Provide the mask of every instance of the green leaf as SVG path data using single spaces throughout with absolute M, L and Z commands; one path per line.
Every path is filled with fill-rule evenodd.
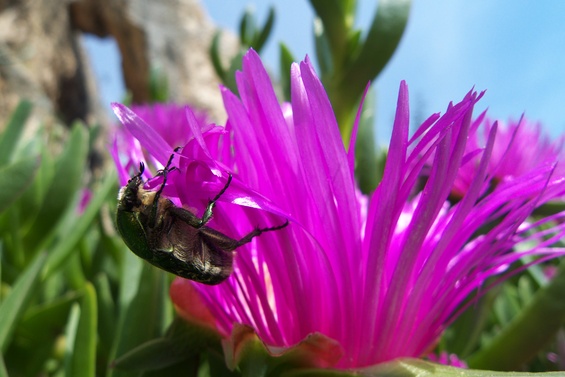
M 3 354 L 0 353 L 0 377 L 8 377 L 8 375 L 5 364 Z
M 244 50 L 246 50 L 251 47 L 259 53 L 264 46 L 269 37 L 273 27 L 275 18 L 275 11 L 272 5 L 269 9 L 269 14 L 262 28 L 258 28 L 253 8 L 247 7 L 240 21 L 239 34 L 240 42 Z
M 0 167 L 0 213 L 6 210 L 15 200 L 21 196 L 30 185 L 35 177 L 40 160 L 36 157 L 30 157 L 15 162 L 7 166 Z
M 70 254 L 68 259 L 61 271 L 64 275 L 66 285 L 68 285 L 68 289 L 79 290 L 83 288 L 87 282 L 86 278 L 84 275 L 83 267 L 80 258 L 80 254 L 77 252 Z M 84 243 L 84 238 L 80 239 L 80 243 Z
M 358 54 L 344 69 L 345 74 L 341 78 L 341 82 L 339 87 L 347 91 L 346 95 L 352 95 L 354 100 L 358 99 L 368 82 L 377 76 L 392 56 L 397 47 L 404 32 L 408 19 L 411 4 L 411 0 L 379 0 L 377 10 L 367 36 Z
M 118 323 L 117 332 L 112 353 L 113 358 L 117 358 L 147 341 L 159 337 L 162 333 L 163 319 L 166 305 L 170 305 L 167 290 L 168 282 L 166 273 L 141 260 L 128 250 L 125 257 L 122 275 L 119 310 L 120 316 Z M 114 377 L 127 375 L 128 374 L 112 368 L 109 375 Z
M 260 32 L 255 35 L 253 42 L 251 46 L 259 53 L 265 44 L 269 37 L 273 27 L 275 18 L 275 10 L 272 5 L 269 9 L 269 13 L 264 25 Z
M 565 211 L 565 202 L 561 201 L 552 201 L 554 202 L 549 202 L 542 205 L 543 206 L 537 207 L 534 211 L 534 216 L 539 217 L 546 217 Z
M 71 202 L 70 198 L 73 198 L 81 186 L 82 175 L 86 167 L 86 160 L 88 148 L 87 132 L 83 125 L 76 123 L 73 128 L 65 149 L 57 159 L 54 175 L 50 185 L 47 190 L 43 204 L 29 233 L 34 237 L 35 244 L 29 246 L 33 249 L 45 236 L 49 234 Z
M 46 253 L 41 253 L 36 256 L 34 260 L 19 277 L 8 296 L 0 306 L 0 339 L 0 349 L 3 353 L 6 349 L 11 335 L 25 310 L 26 304 L 34 292 L 34 286 L 39 276 L 39 272 L 46 258 Z
M 163 337 L 157 338 L 144 343 L 128 352 L 115 361 L 114 367 L 127 370 L 157 370 L 177 364 L 185 360 L 194 358 L 208 351 L 218 354 L 222 354 L 221 338 L 218 332 L 208 327 L 195 323 L 189 323 L 177 316 Z
M 14 111 L 0 139 L 0 168 L 10 161 L 23 131 L 25 127 L 25 123 L 31 111 L 32 107 L 31 102 L 25 100 L 20 102 Z
M 497 299 L 494 304 L 493 309 L 493 313 L 498 324 L 502 326 L 506 326 L 520 311 L 520 307 L 517 299 L 516 288 L 511 284 L 504 284 L 502 293 Z
M 74 340 L 71 344 L 72 348 L 71 357 L 66 366 L 67 376 L 88 377 L 94 377 L 96 374 L 96 360 L 97 318 L 97 311 L 96 294 L 93 286 L 88 282 L 84 288 L 84 292 L 80 305 L 80 315 L 77 322 Z
M 37 148 L 40 152 L 40 158 L 41 162 L 39 165 L 31 186 L 27 189 L 17 201 L 15 207 L 19 210 L 21 226 L 19 237 L 25 236 L 26 238 L 33 237 L 40 238 L 45 235 L 39 235 L 29 234 L 31 227 L 36 219 L 45 200 L 50 185 L 54 177 L 55 169 L 55 165 L 54 158 L 44 145 Z M 26 252 L 32 254 L 34 250 L 26 246 Z M 22 242 L 31 243 L 22 238 Z M 35 138 L 40 139 L 40 136 Z
M 98 302 L 98 329 L 101 352 L 106 360 L 109 356 L 109 353 L 115 333 L 116 325 L 116 306 L 113 299 L 109 280 L 107 276 L 101 273 L 96 278 L 94 282 L 97 294 Z
M 242 17 L 240 22 L 239 33 L 239 37 L 242 45 L 247 47 L 251 46 L 255 32 L 256 26 L 254 14 L 253 10 L 249 7 L 247 7 Z
M 284 100 L 290 101 L 290 70 L 292 64 L 295 60 L 289 48 L 282 41 L 279 45 L 280 63 L 280 69 L 281 85 L 283 93 Z
M 240 71 L 242 68 L 242 60 L 244 55 L 246 51 L 240 50 L 238 54 L 232 58 L 231 63 L 230 61 L 230 66 L 226 73 L 226 80 L 224 80 L 224 83 L 227 88 L 231 90 L 234 94 L 238 95 L 238 90 L 235 78 L 236 71 Z
M 323 29 L 325 48 L 317 52 L 317 57 L 319 62 L 323 61 L 327 63 L 331 60 L 338 70 L 342 69 L 340 63 L 344 61 L 347 44 L 348 36 L 351 30 L 353 17 L 353 13 L 355 9 L 355 1 L 344 2 L 343 0 L 309 0 L 317 16 L 321 21 L 321 25 L 316 27 L 321 30 Z M 318 33 L 316 33 L 316 40 L 318 37 Z M 319 55 L 321 51 L 324 55 Z
M 75 303 L 80 296 L 75 292 L 71 292 L 51 302 L 39 306 L 35 306 L 28 311 L 22 320 L 17 332 L 32 344 L 46 343 L 53 339 L 53 335 L 57 333 L 58 329 L 63 328 L 66 322 L 66 319 L 73 303 Z
M 398 45 L 405 29 L 410 9 L 410 0 L 381 0 L 378 4 L 377 11 L 367 36 L 359 51 L 353 54 L 348 50 L 352 47 L 347 45 L 342 56 L 351 57 L 343 65 L 343 69 L 336 68 L 335 79 L 329 86 L 330 90 L 330 95 L 343 136 L 349 135 L 351 130 L 351 115 L 367 83 L 372 80 L 380 73 L 392 56 Z M 356 37 L 352 35 L 350 42 L 358 44 Z M 347 143 L 348 138 L 344 138 Z
M 74 250 L 79 241 L 88 230 L 96 217 L 98 216 L 100 209 L 107 199 L 109 195 L 116 188 L 116 178 L 114 173 L 106 175 L 105 179 L 95 193 L 83 214 L 68 228 L 60 229 L 62 235 L 51 249 L 48 259 L 43 271 L 44 276 L 47 277 L 58 269 L 60 265 L 66 261 Z
M 79 296 L 76 292 L 73 292 L 41 305 L 32 306 L 28 309 L 18 325 L 13 335 L 13 339 L 7 352 L 8 365 L 11 370 L 18 371 L 21 375 L 30 376 L 37 376 L 44 373 L 46 363 L 53 359 L 54 353 L 60 343 L 62 330 L 65 328 L 72 304 L 76 302 Z
M 464 311 L 450 327 L 443 339 L 446 344 L 446 350 L 457 355 L 461 358 L 466 358 L 469 354 L 475 350 L 488 323 L 489 315 L 491 314 L 494 301 L 501 289 L 501 286 L 496 286 L 479 299 L 471 298 L 474 302 Z
M 324 24 L 318 19 L 314 19 L 314 38 L 316 55 L 320 69 L 322 81 L 329 84 L 326 79 L 331 76 L 335 68 L 334 65 L 334 61 L 332 55 L 332 46 L 328 40 Z
M 214 69 L 216 73 L 222 82 L 225 82 L 226 78 L 226 73 L 221 61 L 221 55 L 219 51 L 219 47 L 221 32 L 216 30 L 212 39 L 209 52 Z
M 377 156 L 374 127 L 375 119 L 374 102 L 374 87 L 371 87 L 368 92 L 363 105 L 361 116 L 359 122 L 355 148 L 356 160 L 356 175 L 361 191 L 367 194 L 373 192 L 380 181 L 381 176 L 376 168 L 379 166 Z
M 157 370 L 174 365 L 190 357 L 192 355 L 182 352 L 183 350 L 179 350 L 177 343 L 171 339 L 165 338 L 157 338 L 144 343 L 123 355 L 114 362 L 113 366 L 118 369 L 122 369 L 130 371 L 142 371 Z
M 216 376 L 218 375 L 200 374 L 199 369 L 200 365 L 198 356 L 191 358 L 187 358 L 181 362 L 158 370 L 145 372 L 142 376 L 145 377 L 151 377 L 174 376 L 190 377 L 205 376 Z
M 559 266 L 559 272 L 549 284 L 536 292 L 533 298 L 520 312 L 491 342 L 482 348 L 468 359 L 468 364 L 474 368 L 504 370 L 515 370 L 525 363 L 537 354 L 559 330 L 565 318 L 565 274 L 565 260 Z
M 78 303 L 76 303 L 72 306 L 65 331 L 65 376 L 72 376 L 72 369 L 73 365 L 72 361 L 74 353 L 74 346 L 77 334 L 78 329 L 78 325 L 80 317 L 80 307 Z
M 163 103 L 169 101 L 169 88 L 168 84 L 167 77 L 162 70 L 152 67 L 150 71 L 149 84 L 150 98 L 151 102 Z
M 230 370 L 226 365 L 226 363 L 222 353 L 210 352 L 203 357 L 204 361 L 204 365 L 202 367 L 202 372 L 208 372 L 206 373 L 202 373 L 198 376 L 230 377 L 241 376 L 238 370 Z

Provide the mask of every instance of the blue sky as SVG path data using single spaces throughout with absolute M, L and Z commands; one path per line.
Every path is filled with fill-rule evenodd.
M 539 2 L 500 0 L 442 0 L 430 1 L 414 0 L 407 29 L 398 50 L 377 80 L 377 132 L 382 141 L 389 136 L 400 79 L 406 80 L 409 86 L 412 109 L 420 118 L 445 109 L 449 101 L 459 101 L 472 87 L 488 91 L 479 104 L 479 110 L 487 108 L 491 117 L 502 120 L 510 118 L 517 119 L 523 112 L 530 120 L 541 122 L 551 135 L 556 136 L 565 132 L 565 32 L 563 17 L 565 10 L 565 2 L 557 1 Z M 277 17 L 274 31 L 263 54 L 264 61 L 275 73 L 278 68 L 278 41 L 285 41 L 296 57 L 302 59 L 306 54 L 313 55 L 312 24 L 313 13 L 307 0 L 286 0 L 283 7 L 279 2 L 270 1 L 206 0 L 203 3 L 213 21 L 221 27 L 236 30 L 245 7 L 252 6 L 262 22 L 271 3 L 276 5 Z M 94 68 L 98 75 L 105 102 L 120 100 L 122 96 L 119 69 L 119 59 L 112 44 L 88 37 L 88 47 L 94 57 Z M 361 26 L 370 23 L 376 1 L 360 0 L 357 24 Z

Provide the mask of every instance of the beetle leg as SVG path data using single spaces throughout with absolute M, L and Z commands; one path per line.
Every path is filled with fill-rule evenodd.
M 163 181 L 159 189 L 156 193 L 152 204 L 148 226 L 152 229 L 155 225 L 155 221 L 156 221 L 159 203 L 159 200 L 166 183 L 168 171 L 169 172 L 175 168 L 169 168 L 175 155 L 172 153 L 165 167 L 157 174 L 163 174 Z
M 163 181 L 159 189 L 156 193 L 155 195 L 154 202 L 158 202 L 166 183 L 168 171 L 169 172 L 177 168 L 174 167 L 172 168 L 169 168 L 175 155 L 173 154 L 172 153 L 165 167 L 157 173 L 163 176 Z
M 289 224 L 289 223 L 288 219 L 286 222 L 280 225 L 272 227 L 266 228 L 257 228 L 255 229 L 239 240 L 237 242 L 235 246 L 232 250 L 248 243 L 255 237 L 265 232 L 274 231 L 279 230 L 285 227 Z
M 198 229 L 203 226 L 202 219 L 201 219 L 185 208 L 179 207 L 174 206 L 169 208 L 168 211 L 171 215 L 175 217 L 194 228 Z
M 232 175 L 230 172 L 227 181 L 225 185 L 219 193 L 211 200 L 210 201 L 206 208 L 202 218 L 200 226 L 204 226 L 205 224 L 209 222 L 212 217 L 213 213 L 212 212 L 214 206 L 217 201 L 225 192 L 229 186 L 232 180 Z
M 213 215 L 213 209 L 216 202 L 227 189 L 231 183 L 232 177 L 230 172 L 227 182 L 221 191 L 211 200 L 206 208 L 202 218 L 197 217 L 196 215 L 189 211 L 183 208 L 177 207 L 173 207 L 168 210 L 173 215 L 177 217 L 182 221 L 193 227 L 198 229 L 203 227 L 209 222 Z
M 219 249 L 228 252 L 233 251 L 239 247 L 249 243 L 253 238 L 258 236 L 265 232 L 273 231 L 281 229 L 287 226 L 289 222 L 288 221 L 278 226 L 267 228 L 257 228 L 255 229 L 239 240 L 233 239 L 214 229 L 206 227 L 202 227 L 200 231 L 201 237 Z

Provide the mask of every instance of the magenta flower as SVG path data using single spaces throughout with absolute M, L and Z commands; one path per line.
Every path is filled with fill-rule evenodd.
M 472 124 L 467 145 L 466 152 L 473 157 L 463 164 L 455 181 L 452 193 L 458 197 L 467 191 L 479 164 L 480 155 L 476 155 L 485 145 L 491 130 L 498 125 L 498 129 L 491 156 L 487 169 L 488 176 L 495 184 L 507 182 L 549 165 L 555 165 L 563 156 L 564 139 L 552 140 L 545 134 L 540 124 L 531 123 L 523 117 L 517 122 L 511 120 L 506 124 L 500 124 L 487 118 L 484 112 Z M 565 176 L 565 169 L 559 165 L 556 175 Z
M 249 326 L 271 350 L 296 346 L 312 334 L 325 352 L 316 365 L 350 368 L 372 365 L 401 357 L 423 357 L 431 351 L 444 330 L 461 310 L 462 303 L 476 290 L 486 291 L 485 280 L 494 275 L 508 273 L 511 264 L 527 254 L 549 258 L 564 252 L 547 247 L 564 232 L 561 228 L 554 230 L 555 236 L 543 238 L 524 222 L 536 206 L 565 192 L 563 181 L 552 178 L 553 166 L 543 166 L 527 176 L 488 192 L 487 174 L 493 151 L 496 126 L 490 131 L 464 197 L 452 206 L 446 200 L 465 160 L 473 108 L 481 95 L 471 91 L 461 102 L 449 106 L 444 115 L 432 115 L 409 140 L 408 90 L 405 83 L 401 83 L 396 116 L 384 177 L 376 191 L 368 199 L 358 191 L 354 177 L 354 136 L 348 150 L 344 147 L 328 97 L 308 60 L 292 66 L 292 104 L 279 105 L 268 76 L 257 54 L 251 50 L 243 59 L 243 71 L 236 76 L 241 100 L 224 88 L 223 99 L 229 119 L 225 128 L 200 124 L 187 107 L 180 141 L 166 139 L 166 133 L 179 134 L 179 130 L 163 130 L 163 124 L 153 124 L 118 103 L 113 109 L 136 141 L 125 146 L 115 143 L 113 153 L 119 166 L 121 182 L 125 183 L 141 159 L 159 168 L 165 164 L 176 146 L 184 147 L 172 163 L 180 169 L 170 174 L 164 193 L 176 203 L 201 214 L 208 201 L 222 189 L 230 172 L 235 179 L 218 202 L 210 226 L 236 239 L 254 228 L 277 225 L 289 219 L 290 225 L 279 231 L 265 233 L 236 251 L 234 274 L 221 285 L 208 286 L 177 278 L 171 288 L 171 296 L 181 315 L 204 322 L 227 337 L 242 324 Z M 429 159 L 433 160 L 426 185 L 421 192 L 415 193 L 419 175 Z

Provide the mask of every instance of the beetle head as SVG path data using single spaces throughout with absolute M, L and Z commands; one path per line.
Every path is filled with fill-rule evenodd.
M 140 191 L 144 192 L 143 187 L 143 181 L 141 177 L 144 171 L 144 165 L 141 161 L 139 173 L 132 177 L 125 186 L 120 189 L 118 197 L 118 209 L 128 212 L 133 212 L 135 208 L 139 208 L 141 206 L 142 202 L 140 194 Z

